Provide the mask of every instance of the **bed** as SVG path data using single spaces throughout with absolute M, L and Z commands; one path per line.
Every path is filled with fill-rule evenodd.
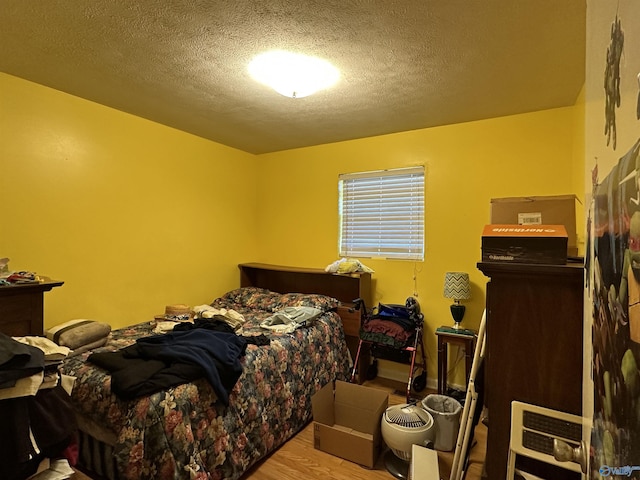
M 246 337 L 266 334 L 260 323 L 284 307 L 307 306 L 321 309 L 323 313 L 308 327 L 299 328 L 288 334 L 267 331 L 268 345 L 248 344 L 242 360 L 242 373 L 230 392 L 226 406 L 207 380 L 202 378 L 129 400 L 122 399 L 111 391 L 111 378 L 108 372 L 87 360 L 92 353 L 117 351 L 153 333 L 155 322 L 146 322 L 113 331 L 107 344 L 99 349 L 69 358 L 63 363 L 62 372 L 76 377 L 72 398 L 79 425 L 79 468 L 109 479 L 164 479 L 185 478 L 237 479 L 251 467 L 293 436 L 311 420 L 310 398 L 322 386 L 336 379 L 349 380 L 351 360 L 339 311 L 347 311 L 335 297 L 350 296 L 352 287 L 344 288 L 344 277 L 315 272 L 301 283 L 300 270 L 248 264 L 241 267 L 241 286 L 214 300 L 210 306 L 235 310 L 245 318 L 242 335 Z M 347 282 L 361 284 L 358 275 Z M 274 275 L 279 279 L 271 291 Z

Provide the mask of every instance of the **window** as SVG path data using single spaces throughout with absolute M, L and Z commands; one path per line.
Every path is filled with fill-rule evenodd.
M 408 168 L 339 175 L 340 237 L 339 241 L 340 257 L 380 257 L 394 259 L 424 260 L 424 166 Z

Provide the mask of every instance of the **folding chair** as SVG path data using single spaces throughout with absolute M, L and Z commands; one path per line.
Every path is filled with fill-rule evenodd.
M 451 472 L 449 480 L 463 480 L 469 452 L 469 443 L 473 430 L 475 426 L 473 422 L 476 408 L 478 403 L 479 395 L 475 384 L 478 373 L 484 359 L 485 351 L 486 327 L 486 309 L 483 313 L 478 333 L 472 366 L 462 413 Z

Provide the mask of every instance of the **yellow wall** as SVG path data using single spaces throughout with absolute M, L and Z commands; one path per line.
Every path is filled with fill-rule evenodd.
M 434 331 L 439 325 L 452 325 L 449 307 L 451 301 L 442 296 L 444 276 L 446 271 L 464 271 L 470 274 L 473 298 L 468 302 L 464 326 L 478 328 L 484 306 L 486 277 L 475 267 L 481 256 L 481 231 L 490 218 L 490 198 L 498 197 L 576 193 L 582 200 L 584 192 L 576 190 L 576 185 L 581 185 L 583 168 L 573 156 L 577 116 L 574 107 L 421 130 L 260 155 L 260 202 L 258 209 L 261 242 L 259 248 L 260 261 L 288 265 L 324 267 L 338 258 L 337 178 L 340 173 L 403 167 L 422 164 L 426 165 L 426 253 L 424 262 L 394 261 L 360 259 L 367 265 L 374 268 L 375 302 L 401 303 L 416 292 L 425 316 L 425 341 L 427 349 L 429 378 L 436 378 L 436 343 Z M 463 369 L 458 367 L 454 381 L 464 384 Z
M 583 116 L 576 107 L 421 130 L 255 156 L 0 73 L 0 181 L 4 201 L 0 202 L 0 256 L 11 257 L 10 268 L 30 270 L 65 281 L 65 285 L 45 295 L 46 327 L 74 318 L 96 318 L 118 327 L 151 318 L 170 303 L 201 304 L 238 285 L 237 263 L 252 261 L 321 268 L 337 259 L 337 177 L 340 173 L 425 164 L 426 168 L 426 261 L 414 262 L 361 259 L 374 269 L 376 301 L 398 303 L 416 292 L 425 315 L 429 378 L 435 378 L 435 327 L 452 323 L 448 300 L 442 297 L 444 273 L 451 270 L 467 271 L 471 275 L 473 298 L 468 304 L 464 325 L 477 329 L 483 309 L 485 278 L 479 270 L 481 229 L 489 220 L 489 202 L 492 197 L 578 193 L 584 166 L 576 152 L 576 124 Z M 453 381 L 463 384 L 461 367 Z
M 585 177 L 584 175 L 586 159 L 585 150 L 585 89 L 584 85 L 574 105 L 574 112 L 573 157 L 573 165 L 572 169 L 575 173 L 573 179 L 574 186 L 572 191 L 577 194 L 582 204 L 582 208 L 577 214 L 577 223 L 576 227 L 578 236 L 579 250 L 580 255 L 584 256 L 586 247 L 586 217 L 588 210 L 589 199 L 587 193 L 591 188 L 590 184 L 585 184 Z
M 238 284 L 238 263 L 255 258 L 256 157 L 252 155 L 7 75 L 0 73 L 0 256 L 9 256 L 11 270 L 29 270 L 66 282 L 45 295 L 45 322 L 47 327 L 74 318 L 92 318 L 105 321 L 116 327 L 151 319 L 169 303 L 203 304 Z

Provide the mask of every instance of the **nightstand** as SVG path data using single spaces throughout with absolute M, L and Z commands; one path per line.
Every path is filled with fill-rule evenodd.
M 477 338 L 477 332 L 469 329 L 461 329 L 455 330 L 451 327 L 442 326 L 436 330 L 438 350 L 438 394 L 446 394 L 447 384 L 448 360 L 448 344 L 460 346 L 465 350 L 465 368 L 466 374 L 465 381 L 468 383 L 472 368 L 475 343 Z
M 65 282 L 46 279 L 48 280 L 42 282 L 19 284 L 4 286 L 0 286 L 0 331 L 9 336 L 42 336 L 44 331 L 44 321 L 43 317 L 44 305 L 44 293 L 51 290 L 55 287 L 61 286 Z

